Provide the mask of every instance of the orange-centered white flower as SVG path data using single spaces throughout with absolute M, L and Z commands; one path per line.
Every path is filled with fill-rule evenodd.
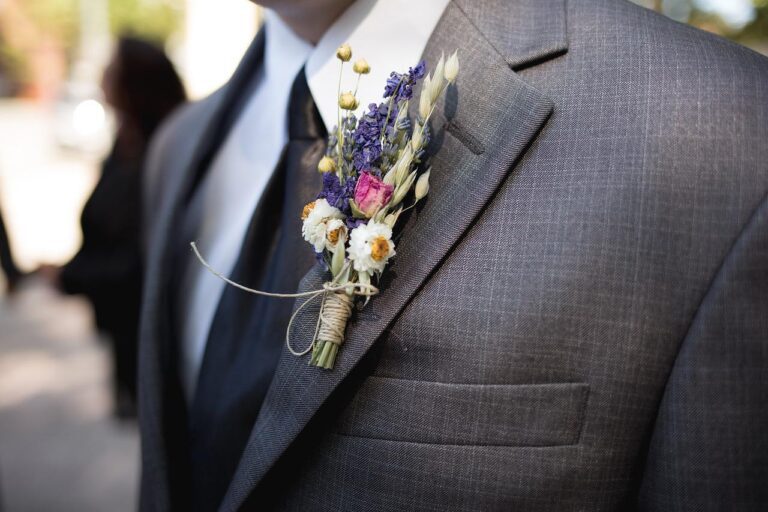
M 315 206 L 316 203 L 317 202 L 313 201 L 304 206 L 301 217 L 302 220 L 306 220 L 308 217 L 310 213 Z
M 328 235 L 329 227 L 334 230 L 340 227 L 343 223 L 344 216 L 342 212 L 328 203 L 326 199 L 319 199 L 306 205 L 302 214 L 303 223 L 302 228 L 302 237 L 313 246 L 316 252 L 321 252 L 326 248 L 336 246 L 329 243 Z M 338 223 L 334 222 L 337 219 Z
M 339 242 L 345 243 L 347 230 L 346 226 L 343 220 L 333 218 L 326 223 L 326 236 L 327 242 L 326 246 L 329 248 L 335 248 Z
M 355 270 L 359 272 L 382 272 L 389 259 L 395 255 L 394 244 L 391 239 L 393 231 L 387 225 L 379 222 L 370 221 L 366 224 L 362 224 L 351 231 L 349 247 L 347 252 Z

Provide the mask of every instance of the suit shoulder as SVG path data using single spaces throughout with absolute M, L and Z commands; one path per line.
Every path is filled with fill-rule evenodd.
M 768 189 L 768 87 L 768 58 L 722 38 L 682 24 L 623 0 L 568 0 L 567 22 L 568 50 L 562 57 L 525 71 L 527 77 L 553 99 L 556 105 L 553 118 L 585 140 L 591 152 L 601 151 L 612 164 L 625 167 L 631 177 L 644 176 L 638 194 L 676 191 L 688 202 L 708 196 L 710 203 L 751 211 Z
M 749 89 L 768 97 L 768 87 L 762 86 L 768 78 L 768 58 L 745 47 L 721 37 L 670 19 L 660 14 L 625 0 L 570 0 L 569 5 L 569 42 L 572 48 L 591 47 L 604 53 L 607 67 L 620 67 L 630 63 L 644 64 L 653 70 L 666 71 L 665 76 L 658 76 L 662 85 L 666 76 L 671 80 L 692 79 L 698 84 L 706 82 L 716 85 L 730 85 L 735 89 Z M 723 86 L 721 93 L 728 93 Z
M 604 105 L 609 101 L 617 110 L 611 114 L 630 133 L 638 134 L 651 154 L 663 155 L 666 168 L 673 169 L 685 159 L 687 165 L 698 166 L 699 173 L 719 182 L 736 179 L 742 183 L 764 189 L 768 186 L 768 125 L 768 58 L 742 46 L 714 35 L 674 21 L 624 0 L 570 0 L 569 5 L 568 32 L 569 40 L 567 82 L 563 87 L 572 90 L 577 83 L 581 94 Z

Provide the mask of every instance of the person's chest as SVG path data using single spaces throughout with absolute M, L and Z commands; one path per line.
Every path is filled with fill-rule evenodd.
M 621 153 L 607 154 L 597 166 L 590 160 L 552 158 L 551 148 L 557 146 L 558 121 L 554 119 L 461 239 L 376 342 L 359 365 L 329 401 L 272 476 L 279 481 L 282 470 L 300 474 L 276 498 L 279 507 L 299 509 L 309 503 L 317 510 L 332 509 L 335 503 L 386 510 L 502 509 L 512 505 L 532 510 L 558 509 L 555 504 L 603 504 L 609 509 L 628 499 L 670 370 L 698 304 L 727 244 L 727 233 L 711 244 L 710 254 L 699 261 L 700 252 L 691 253 L 692 241 L 707 224 L 682 207 L 674 222 L 669 222 L 666 208 L 639 206 L 657 201 L 658 196 L 629 178 L 634 169 L 609 177 Z M 398 287 L 398 264 L 383 282 L 382 295 Z M 376 316 L 376 299 L 357 318 L 361 323 Z M 640 137 L 627 142 L 641 150 Z

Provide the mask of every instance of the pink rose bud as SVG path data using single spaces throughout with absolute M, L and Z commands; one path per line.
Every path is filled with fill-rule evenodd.
M 385 183 L 380 179 L 365 170 L 360 176 L 355 187 L 354 198 L 355 203 L 360 211 L 370 218 L 380 209 L 387 205 L 390 201 L 394 190 L 394 186 Z

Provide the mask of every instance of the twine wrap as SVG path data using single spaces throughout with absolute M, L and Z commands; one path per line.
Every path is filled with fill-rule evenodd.
M 327 294 L 320 313 L 320 324 L 317 339 L 319 341 L 333 343 L 340 346 L 344 340 L 346 324 L 352 313 L 352 300 L 345 292 L 335 292 Z
M 325 295 L 322 303 L 315 337 L 312 346 L 312 354 L 309 364 L 327 369 L 332 369 L 339 350 L 343 343 L 347 323 L 351 315 L 353 303 L 352 298 L 341 290 Z

